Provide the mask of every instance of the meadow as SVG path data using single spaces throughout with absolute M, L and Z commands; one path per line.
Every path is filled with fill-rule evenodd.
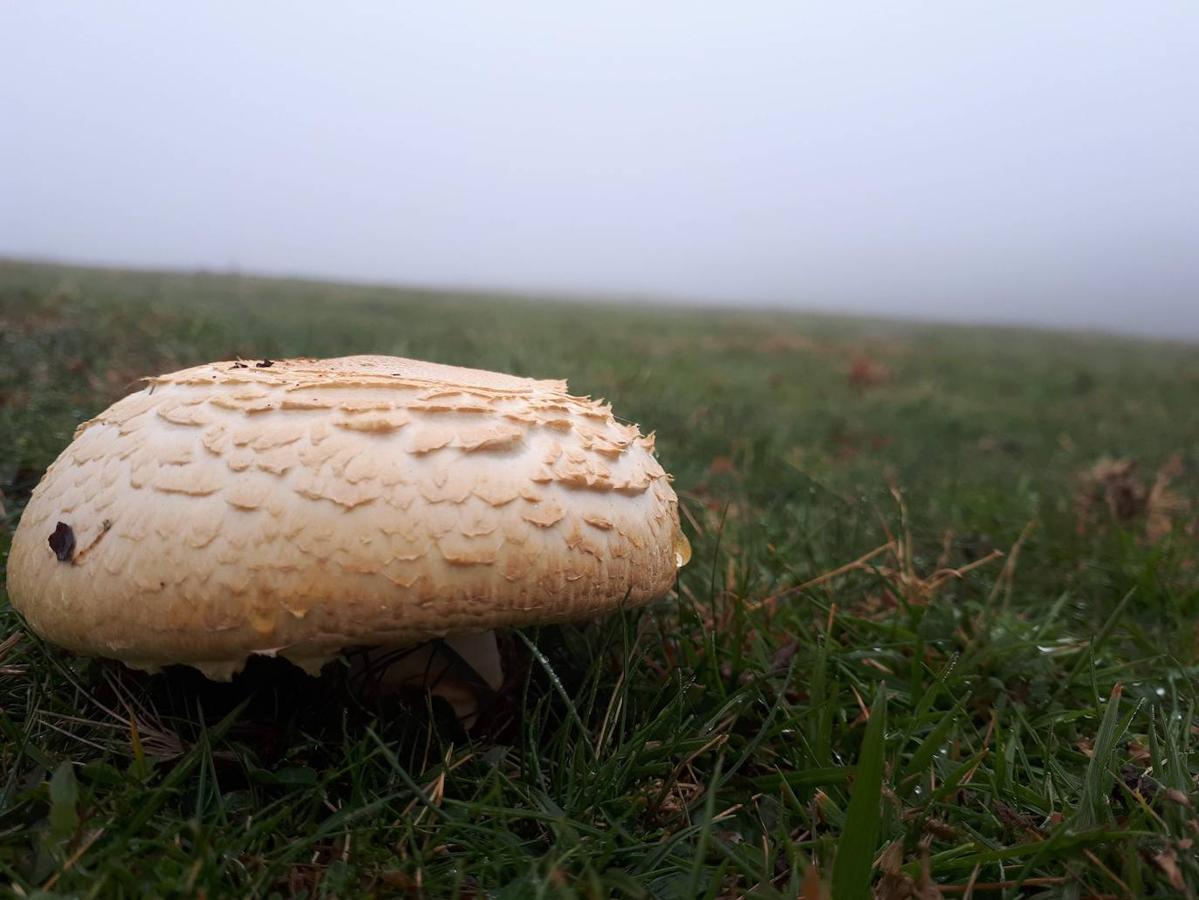
M 217 359 L 383 353 L 569 380 L 574 393 L 608 398 L 619 415 L 656 432 L 660 461 L 673 474 L 693 552 L 674 593 L 648 609 L 582 625 L 527 630 L 504 639 L 514 674 L 469 734 L 429 698 L 366 697 L 337 663 L 313 680 L 280 661 L 257 660 L 233 684 L 210 684 L 188 669 L 152 677 L 60 651 L 30 634 L 0 591 L 0 892 L 18 896 L 605 897 L 1164 897 L 1193 896 L 1199 885 L 1196 692 L 1199 652 L 1199 347 L 1094 335 L 874 321 L 803 314 L 568 302 L 212 274 L 102 270 L 0 262 L 0 566 L 29 491 L 81 423 L 133 388 L 139 377 Z

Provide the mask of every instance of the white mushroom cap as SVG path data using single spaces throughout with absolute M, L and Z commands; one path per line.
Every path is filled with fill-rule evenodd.
M 14 537 L 8 567 L 10 599 L 38 634 L 78 652 L 116 658 L 148 671 L 173 662 L 191 665 L 213 678 L 229 678 L 251 654 L 279 654 L 313 671 L 348 645 L 406 644 L 507 626 L 565 621 L 650 601 L 668 591 L 687 553 L 679 527 L 676 496 L 653 453 L 653 438 L 615 420 L 607 404 L 568 395 L 564 384 L 396 358 L 360 356 L 337 359 L 213 363 L 146 380 L 146 386 L 82 425 L 33 493 Z

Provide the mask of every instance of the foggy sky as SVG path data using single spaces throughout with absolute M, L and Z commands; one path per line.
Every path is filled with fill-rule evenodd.
M 86 3 L 38 1 L 0 9 L 0 254 L 139 265 L 223 268 L 368 280 L 768 304 L 973 320 L 1022 321 L 1199 336 L 1199 7 L 1185 2 L 655 3 Z

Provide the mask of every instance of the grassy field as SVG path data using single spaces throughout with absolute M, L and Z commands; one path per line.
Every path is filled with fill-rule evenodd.
M 80 422 L 124 394 L 137 377 L 218 358 L 385 353 L 570 380 L 574 392 L 610 398 L 619 414 L 657 432 L 661 461 L 675 476 L 694 553 L 673 595 L 649 610 L 583 626 L 532 631 L 508 639 L 519 670 L 480 728 L 464 735 L 437 705 L 361 697 L 337 664 L 315 681 L 282 663 L 258 662 L 231 685 L 209 684 L 188 670 L 147 677 L 110 662 L 73 658 L 36 639 L 0 595 L 0 891 L 30 896 L 781 897 L 1045 897 L 1192 897 L 1199 886 L 1196 691 L 1199 657 L 1199 348 L 1092 336 L 896 324 L 796 315 L 564 304 L 214 275 L 129 273 L 1 263 L 0 284 L 0 564 L 28 493 Z

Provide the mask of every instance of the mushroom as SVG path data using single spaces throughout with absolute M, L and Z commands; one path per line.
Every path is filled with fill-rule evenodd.
M 192 666 L 211 679 L 228 680 L 255 654 L 284 657 L 313 674 L 349 646 L 411 647 L 442 638 L 495 689 L 501 677 L 492 629 L 593 617 L 620 607 L 642 605 L 666 593 L 689 556 L 669 478 L 654 457 L 654 437 L 615 419 L 608 404 L 567 394 L 566 384 L 378 355 L 340 358 L 217 362 L 147 379 L 144 386 L 84 424 L 35 489 L 14 536 L 7 570 L 11 601 L 40 636 L 76 652 L 113 658 L 151 673 L 170 663 Z M 431 650 L 404 654 L 396 679 L 406 683 L 431 671 Z

